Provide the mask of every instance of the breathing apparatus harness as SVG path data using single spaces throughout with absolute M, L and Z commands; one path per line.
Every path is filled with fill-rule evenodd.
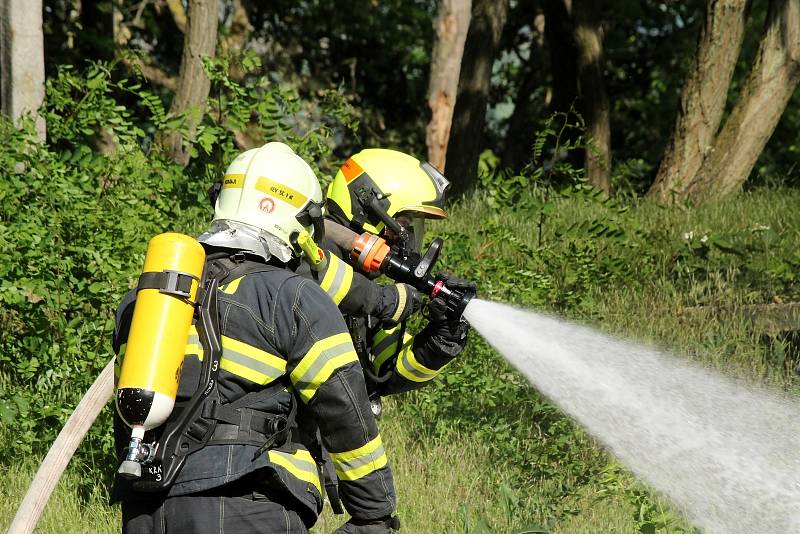
M 218 379 L 222 349 L 218 310 L 218 286 L 249 274 L 276 270 L 280 268 L 251 258 L 247 253 L 214 252 L 208 255 L 195 308 L 195 322 L 203 357 L 197 386 L 188 400 L 177 402 L 167 422 L 149 432 L 141 442 L 125 449 L 126 461 L 138 462 L 142 466 L 140 478 L 128 476 L 135 491 L 159 492 L 168 490 L 175 481 L 183 466 L 188 455 L 210 445 L 243 444 L 259 446 L 253 459 L 266 450 L 284 445 L 296 424 L 297 401 L 292 397 L 290 412 L 286 415 L 266 413 L 249 407 L 273 396 L 286 386 L 281 379 L 262 390 L 249 393 L 230 403 L 222 403 L 218 389 Z M 175 291 L 172 286 L 163 286 L 161 278 L 146 272 L 136 289 L 158 288 L 163 292 Z

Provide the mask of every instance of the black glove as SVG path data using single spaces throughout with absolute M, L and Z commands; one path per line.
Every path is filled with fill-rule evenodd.
M 441 272 L 436 277 L 437 280 L 442 280 L 448 289 L 463 291 L 468 291 L 474 293 L 477 291 L 477 286 L 475 283 L 468 280 L 456 277 L 447 272 Z
M 370 520 L 360 520 L 353 518 L 337 529 L 333 534 L 390 534 L 395 530 L 400 530 L 400 521 L 398 517 L 394 516 Z
M 452 319 L 447 314 L 448 308 L 445 300 L 439 296 L 430 301 L 427 307 L 429 323 L 414 339 L 413 349 L 418 360 L 425 361 L 424 365 L 439 369 L 461 353 L 466 345 L 469 325 L 464 319 Z

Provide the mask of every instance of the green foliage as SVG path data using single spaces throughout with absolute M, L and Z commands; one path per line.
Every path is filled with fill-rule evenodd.
M 197 132 L 197 142 L 193 155 L 205 161 L 216 161 L 214 165 L 205 169 L 206 175 L 219 175 L 222 166 L 242 150 L 236 140 L 242 134 L 250 136 L 256 146 L 269 141 L 280 141 L 288 144 L 311 165 L 324 183 L 338 167 L 338 160 L 333 157 L 334 137 L 340 129 L 352 135 L 358 128 L 358 120 L 354 118 L 353 108 L 336 89 L 319 90 L 317 99 L 311 103 L 302 101 L 295 90 L 271 82 L 266 76 L 256 74 L 262 67 L 258 56 L 252 53 L 245 53 L 240 56 L 231 58 L 204 58 L 204 66 L 212 83 L 212 92 L 207 113 Z M 234 68 L 243 73 L 244 81 L 240 82 L 232 78 L 231 72 Z
M 656 532 L 663 531 L 668 534 L 700 534 L 698 529 L 684 527 L 682 518 L 669 508 L 660 499 L 654 499 L 648 490 L 633 479 L 619 464 L 612 462 L 603 469 L 599 482 L 602 489 L 598 492 L 595 502 L 600 506 L 611 495 L 624 495 L 625 499 L 632 505 L 634 523 L 641 534 L 656 534 Z
M 791 229 L 799 222 L 792 208 L 797 193 L 767 190 L 723 205 L 685 211 L 668 210 L 651 204 L 611 200 L 582 182 L 546 184 L 531 179 L 532 188 L 513 197 L 511 209 L 498 208 L 507 174 L 484 174 L 484 190 L 452 206 L 450 220 L 434 224 L 430 234 L 444 237 L 443 266 L 478 283 L 480 298 L 508 302 L 599 323 L 636 336 L 667 341 L 690 354 L 732 372 L 761 377 L 765 367 L 776 366 L 782 372 L 780 386 L 793 388 L 798 382 L 795 372 L 782 370 L 790 358 L 784 342 L 764 347 L 743 323 L 721 318 L 687 325 L 679 309 L 700 304 L 735 306 L 739 302 L 770 302 L 777 294 L 785 300 L 795 299 L 800 285 L 795 277 L 799 234 Z M 403 399 L 397 408 L 421 425 L 415 432 L 421 441 L 445 441 L 449 435 L 469 436 L 468 441 L 492 443 L 491 468 L 509 475 L 508 487 L 522 500 L 512 524 L 471 514 L 465 532 L 489 528 L 505 532 L 533 523 L 556 531 L 590 506 L 612 506 L 611 501 L 623 502 L 630 522 L 640 532 L 692 532 L 671 508 L 635 482 L 630 474 L 609 467 L 608 459 L 578 427 L 538 394 L 474 334 L 467 351 L 433 384 Z M 483 165 L 491 170 L 492 154 L 484 154 Z M 592 505 L 579 504 L 590 494 Z
M 550 306 L 561 309 L 590 304 L 591 288 L 615 278 L 623 279 L 630 275 L 630 264 L 606 253 L 610 247 L 640 249 L 636 238 L 642 230 L 635 222 L 625 216 L 628 208 L 587 183 L 582 170 L 572 165 L 572 157 L 585 146 L 581 137 L 567 138 L 568 130 L 582 129 L 582 123 L 570 123 L 570 115 L 558 112 L 549 117 L 535 137 L 532 162 L 519 174 L 499 167 L 499 159 L 489 152 L 484 153 L 480 162 L 481 200 L 496 211 L 478 231 L 486 241 L 472 262 L 463 256 L 460 260 L 474 264 L 482 279 L 501 280 L 501 287 L 512 287 L 522 280 L 528 282 L 533 304 Z M 551 239 L 546 237 L 552 224 L 558 224 L 557 205 L 566 201 L 583 208 L 587 215 L 555 228 Z M 521 215 L 536 224 L 527 226 L 524 233 L 536 236 L 535 247 L 523 240 L 518 233 L 504 225 L 504 215 L 510 211 Z M 513 271 L 491 251 L 501 244 L 515 248 L 529 259 Z M 453 238 L 470 238 L 464 234 Z
M 354 127 L 348 107 L 335 95 L 324 93 L 319 99 L 320 123 L 305 131 L 292 122 L 301 109 L 295 93 L 271 85 L 262 78 L 240 84 L 227 78 L 228 60 L 206 63 L 218 94 L 200 127 L 192 165 L 187 170 L 170 162 L 160 151 L 159 138 L 175 130 L 186 133 L 183 118 L 169 115 L 159 97 L 134 80 L 116 77 L 116 63 L 92 63 L 83 71 L 66 65 L 48 80 L 46 102 L 42 112 L 47 120 L 48 142 L 37 143 L 31 121 L 18 130 L 7 119 L 0 119 L 0 133 L 4 140 L 0 157 L 0 332 L 0 422 L 15 431 L 0 454 L 3 464 L 45 450 L 79 399 L 112 355 L 110 344 L 116 303 L 135 283 L 140 271 L 148 238 L 168 230 L 198 235 L 211 218 L 205 191 L 239 150 L 233 143 L 234 135 L 247 126 L 290 144 L 308 160 L 323 168 L 330 164 L 332 125 Z M 106 465 L 111 447 L 110 410 L 106 410 L 81 451 L 88 463 Z M 247 55 L 241 61 L 242 68 L 253 68 L 258 61 Z
M 31 140 L 31 130 L 17 130 L 5 119 L 0 124 L 5 143 L 0 152 L 0 200 L 3 206 L 0 221 L 0 325 L 5 334 L 0 341 L 0 380 L 3 424 L 15 429 L 14 440 L 0 454 L 4 461 L 41 450 L 55 439 L 55 432 L 111 355 L 109 341 L 113 326 L 113 305 L 132 285 L 139 270 L 148 237 L 166 230 L 190 231 L 204 216 L 201 204 L 203 185 L 186 177 L 180 168 L 140 148 L 145 132 L 132 122 L 132 113 L 113 99 L 112 89 L 134 90 L 125 81 L 112 82 L 108 65 L 92 65 L 85 76 L 67 67 L 48 83 L 48 101 L 45 111 L 51 136 L 50 144 L 39 144 Z M 110 437 L 103 427 L 109 423 L 106 416 L 95 428 L 85 452 L 103 455 L 110 450 Z M 108 129 L 117 148 L 111 155 L 96 152 L 93 141 L 102 129 Z M 76 107 L 75 94 L 84 95 Z
M 66 67 L 50 80 L 45 111 L 51 136 L 46 144 L 37 143 L 30 121 L 22 130 L 0 121 L 4 144 L 0 151 L 0 379 L 0 416 L 5 446 L 0 456 L 3 466 L 43 452 L 92 380 L 111 356 L 109 343 L 115 304 L 138 277 L 147 238 L 168 229 L 197 234 L 208 221 L 204 190 L 224 160 L 237 151 L 232 139 L 238 131 L 269 132 L 291 143 L 307 157 L 329 158 L 330 141 L 339 129 L 354 125 L 346 101 L 324 92 L 313 108 L 326 111 L 310 130 L 296 121 L 307 106 L 294 93 L 253 77 L 238 83 L 227 78 L 231 62 L 207 62 L 215 96 L 200 128 L 195 160 L 187 171 L 171 163 L 158 150 L 158 136 L 182 127 L 182 118 L 169 116 L 159 95 L 133 81 L 115 77 L 114 65 L 91 65 L 85 73 Z M 534 162 L 520 175 L 497 172 L 492 153 L 484 155 L 483 190 L 452 207 L 450 221 L 434 223 L 432 232 L 446 238 L 442 266 L 479 282 L 480 297 L 543 309 L 673 343 L 710 362 L 771 378 L 763 369 L 792 359 L 783 345 L 768 353 L 744 327 L 717 321 L 688 328 L 676 319 L 677 308 L 699 304 L 768 302 L 775 297 L 794 298 L 800 295 L 796 192 L 764 190 L 720 206 L 678 211 L 609 199 L 585 183 L 568 156 L 579 141 L 561 142 L 562 123 L 554 122 L 536 137 Z M 464 532 L 554 532 L 584 514 L 587 495 L 597 495 L 604 503 L 621 501 L 629 522 L 642 532 L 688 532 L 677 515 L 624 472 L 610 466 L 608 457 L 579 427 L 535 391 L 474 334 L 467 352 L 430 386 L 392 402 L 393 415 L 406 423 L 394 435 L 412 445 L 468 442 L 473 450 L 486 450 L 475 464 L 475 480 L 492 480 L 486 503 L 471 502 L 462 512 Z M 105 411 L 81 450 L 86 488 L 109 473 L 110 409 Z M 406 490 L 424 496 L 426 483 L 420 477 L 418 487 Z M 410 478 L 419 459 L 405 458 Z M 794 388 L 797 379 L 790 373 L 782 385 Z M 240 60 L 242 70 L 255 66 L 246 57 Z

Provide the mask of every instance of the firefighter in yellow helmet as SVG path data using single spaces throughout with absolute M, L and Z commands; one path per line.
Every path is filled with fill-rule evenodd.
M 378 284 L 350 265 L 350 251 L 342 250 L 330 239 L 323 239 L 320 244 L 328 260 L 325 268 L 312 273 L 302 264 L 298 271 L 316 280 L 335 302 L 344 316 L 364 371 L 373 411 L 377 417 L 381 414 L 380 396 L 417 389 L 431 382 L 446 365 L 462 352 L 467 340 L 468 324 L 460 319 L 453 320 L 446 315 L 447 307 L 442 298 L 434 298 L 428 304 L 428 324 L 415 336 L 406 331 L 406 321 L 422 304 L 416 289 L 406 284 Z M 431 165 L 402 152 L 384 149 L 366 149 L 351 157 L 340 169 L 328 189 L 326 217 L 359 233 L 366 231 L 382 235 L 392 246 L 406 246 L 419 252 L 423 242 L 425 219 L 447 217 L 443 207 L 444 195 L 449 183 L 443 175 Z M 326 490 L 335 513 L 343 513 L 337 499 L 336 471 L 328 461 L 324 469 Z M 474 291 L 474 284 L 454 277 L 439 275 L 449 288 Z M 335 534 L 364 532 L 347 524 Z
M 342 166 L 328 188 L 326 205 L 328 218 L 357 232 L 368 231 L 383 236 L 390 245 L 408 247 L 418 254 L 423 244 L 426 219 L 440 219 L 448 217 L 443 207 L 445 193 L 449 186 L 448 180 L 432 165 L 399 151 L 384 149 L 366 149 L 349 158 Z M 368 386 L 374 402 L 380 396 L 420 388 L 438 375 L 444 366 L 461 353 L 466 343 L 469 325 L 461 319 L 453 320 L 446 316 L 446 305 L 442 299 L 434 298 L 428 304 L 428 324 L 415 336 L 406 331 L 405 321 L 410 313 L 419 309 L 420 298 L 411 286 L 402 284 L 394 286 L 407 293 L 405 301 L 412 304 L 410 309 L 391 318 L 372 317 L 363 311 L 368 306 L 362 306 L 362 313 L 343 310 L 363 366 L 368 369 Z M 451 288 L 474 288 L 474 284 L 454 277 L 446 277 L 446 285 Z M 345 258 L 350 259 L 348 252 L 336 249 Z M 407 237 L 401 244 L 400 233 L 405 233 Z M 335 249 L 335 245 L 328 240 L 327 248 Z M 362 300 L 370 293 L 361 291 Z
M 206 252 L 205 276 L 220 283 L 214 297 L 217 340 L 222 350 L 205 350 L 213 345 L 205 322 L 190 329 L 175 408 L 163 426 L 148 431 L 142 441 L 156 444 L 138 457 L 120 449 L 130 441 L 130 430 L 117 419 L 114 430 L 120 459 L 141 464 L 142 470 L 121 468 L 115 479 L 112 499 L 123 503 L 123 533 L 186 532 L 306 532 L 322 509 L 323 497 L 318 472 L 319 457 L 303 439 L 304 431 L 318 433 L 339 475 L 339 493 L 351 517 L 345 532 L 388 533 L 400 525 L 392 516 L 395 506 L 393 479 L 370 405 L 362 370 L 342 316 L 320 286 L 290 270 L 300 254 L 293 239 L 303 232 L 320 239 L 322 192 L 312 169 L 285 144 L 270 143 L 239 155 L 229 167 L 215 203 L 215 215 L 209 231 L 198 238 Z M 119 308 L 113 344 L 118 360 L 124 361 L 137 290 L 126 295 Z M 195 417 L 185 420 L 193 402 L 203 402 Z M 211 371 L 203 363 L 220 358 Z M 218 372 L 216 380 L 208 382 L 208 372 Z M 167 454 L 176 442 L 175 454 Z M 178 472 L 167 481 L 164 475 Z

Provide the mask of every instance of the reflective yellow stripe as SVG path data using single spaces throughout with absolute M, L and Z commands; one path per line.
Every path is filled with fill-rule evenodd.
M 333 373 L 337 369 L 358 360 L 348 332 L 343 332 L 316 342 L 308 351 L 301 361 L 291 373 L 290 377 L 301 398 L 307 403 L 312 399 L 317 390 Z
M 331 458 L 334 464 L 337 474 L 340 479 L 350 481 L 359 479 L 387 465 L 387 459 L 380 435 L 357 449 L 341 453 L 331 453 Z
M 189 355 L 196 355 L 200 361 L 202 361 L 204 352 L 202 347 L 199 342 L 199 335 L 195 325 L 191 325 L 190 328 L 187 343 L 184 354 L 188 356 Z
M 320 287 L 329 294 L 337 305 L 343 300 L 348 293 L 351 287 L 353 278 L 353 271 L 352 267 L 333 254 L 329 254 L 329 265 L 320 283 Z
M 320 287 L 327 293 L 332 296 L 330 290 L 336 274 L 338 272 L 339 266 L 341 262 L 335 260 L 339 258 L 332 254 L 331 255 L 328 268 L 326 270 L 322 280 L 320 283 Z
M 307 450 L 300 449 L 292 454 L 276 450 L 272 450 L 268 451 L 268 459 L 274 464 L 282 467 L 295 477 L 301 480 L 311 484 L 321 493 L 321 486 L 316 465 L 310 454 Z
M 405 284 L 396 284 L 395 286 L 398 292 L 398 300 L 397 307 L 394 313 L 391 318 L 391 320 L 397 322 L 401 315 L 404 310 L 408 296 L 408 290 Z
M 229 360 L 224 359 L 220 361 L 220 368 L 257 384 L 265 385 L 273 380 L 269 376 L 251 369 L 245 366 Z
M 337 305 L 343 300 L 350 290 L 353 278 L 353 268 L 349 265 L 341 260 L 338 261 L 341 263 L 342 275 L 342 281 L 340 286 L 332 298 Z
M 396 368 L 399 374 L 409 380 L 416 382 L 425 382 L 430 380 L 437 376 L 441 370 L 433 370 L 428 368 L 417 361 L 412 350 L 404 351 L 397 361 Z
M 190 343 L 186 345 L 185 354 L 188 355 L 192 355 L 203 356 L 203 351 L 202 346 L 198 343 Z
M 286 361 L 279 357 L 240 341 L 223 335 L 221 338 L 223 349 L 228 348 L 240 353 L 285 372 L 286 368 Z
M 384 363 L 397 352 L 397 341 L 401 328 L 399 325 L 388 330 L 380 330 L 374 335 L 372 344 L 373 362 L 373 368 L 377 372 Z M 404 336 L 403 344 L 399 354 L 401 354 L 406 351 L 410 351 L 413 340 L 413 336 L 406 332 Z
M 223 353 L 220 363 L 220 368 L 261 385 L 267 384 L 284 375 L 286 370 L 286 361 L 279 357 L 240 341 L 223 335 L 222 340 Z
M 238 287 L 244 276 L 242 276 L 226 284 L 220 288 L 223 293 L 229 294 L 233 294 L 237 291 Z

